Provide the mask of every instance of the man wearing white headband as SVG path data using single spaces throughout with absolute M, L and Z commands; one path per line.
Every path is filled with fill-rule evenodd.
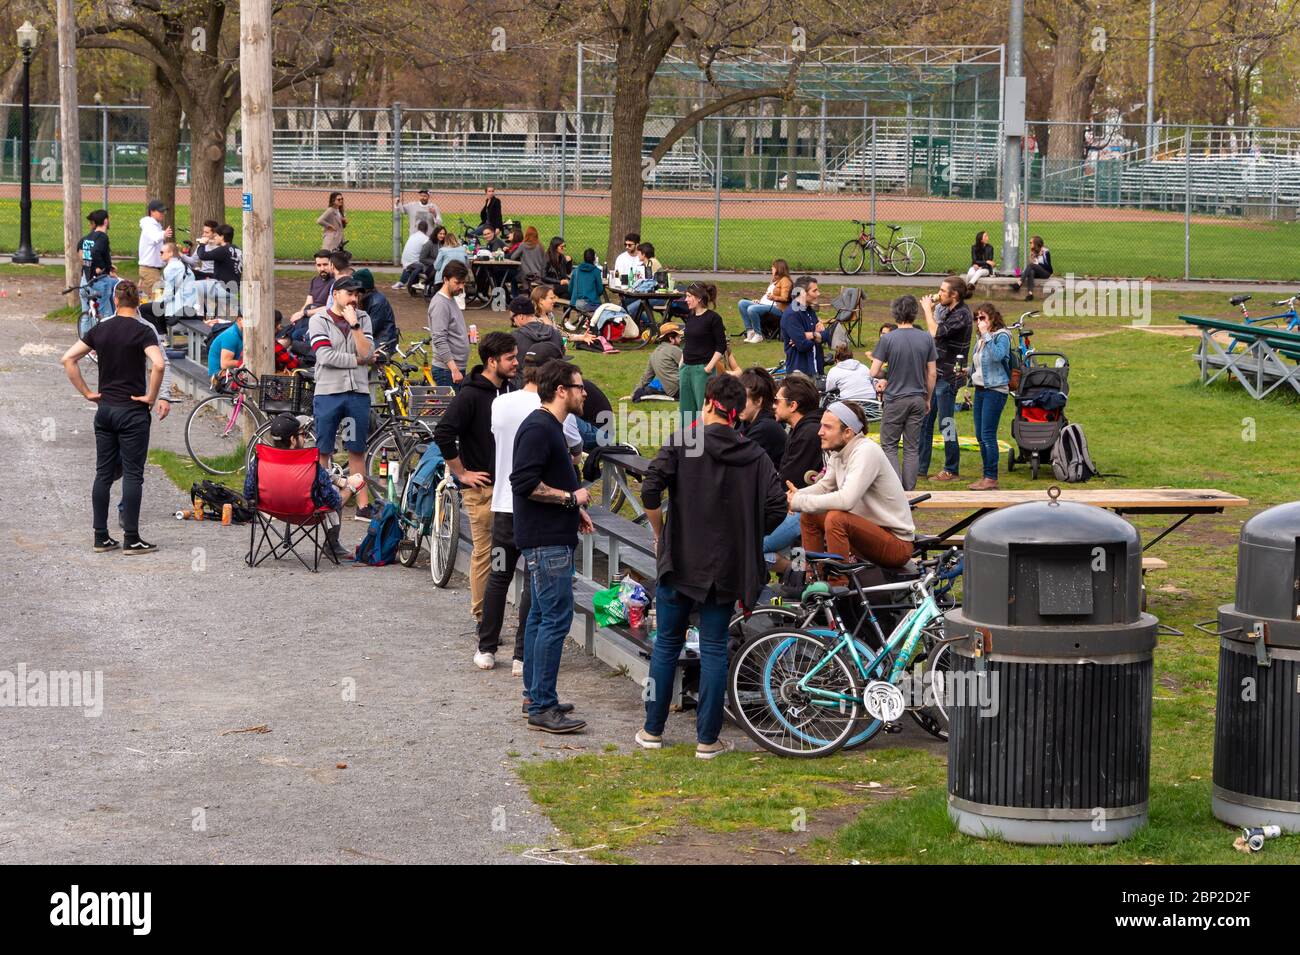
M 827 467 L 821 479 L 802 490 L 787 481 L 787 497 L 791 511 L 801 513 L 802 545 L 806 551 L 827 552 L 870 561 L 881 566 L 896 567 L 905 564 L 913 552 L 914 526 L 908 501 L 897 473 L 890 467 L 884 451 L 866 435 L 866 415 L 856 403 L 839 401 L 830 405 L 822 415 L 819 436 Z

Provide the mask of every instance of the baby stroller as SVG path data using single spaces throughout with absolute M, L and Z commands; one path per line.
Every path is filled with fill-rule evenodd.
M 1029 463 L 1031 478 L 1036 479 L 1041 463 L 1050 462 L 1050 454 L 1061 431 L 1068 422 L 1064 410 L 1068 397 L 1069 360 L 1063 354 L 1039 352 L 1032 355 L 1031 363 L 1024 371 L 1017 391 L 1013 394 L 1015 409 L 1011 431 L 1016 446 L 1008 452 L 1008 470 L 1012 471 L 1017 463 Z

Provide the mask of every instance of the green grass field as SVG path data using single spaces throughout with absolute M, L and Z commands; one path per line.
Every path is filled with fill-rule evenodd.
M 593 855 L 611 861 L 633 860 L 665 844 L 723 843 L 736 848 L 729 861 L 744 861 L 744 846 L 798 845 L 798 857 L 810 861 L 1064 863 L 1300 863 L 1300 838 L 1272 841 L 1261 855 L 1248 858 L 1232 850 L 1233 831 L 1214 820 L 1209 811 L 1218 641 L 1193 629 L 1192 622 L 1213 618 L 1218 605 L 1233 599 L 1238 526 L 1254 509 L 1297 498 L 1294 446 L 1300 401 L 1282 395 L 1257 403 L 1236 386 L 1201 388 L 1191 356 L 1197 340 L 1129 329 L 1121 319 L 1040 319 L 1034 324 L 1040 349 L 1064 351 L 1071 359 L 1070 417 L 1086 427 L 1093 456 L 1108 476 L 1091 487 L 1216 487 L 1251 499 L 1252 509 L 1195 519 L 1155 547 L 1171 568 L 1148 577 L 1150 611 L 1184 635 L 1162 636 L 1156 654 L 1150 827 L 1117 847 L 1032 848 L 972 839 L 957 834 L 946 818 L 944 760 L 921 752 L 890 748 L 884 739 L 827 760 L 798 761 L 740 752 L 703 765 L 688 746 L 642 754 L 628 738 L 620 753 L 556 759 L 531 751 L 518 767 L 532 794 L 573 846 L 607 845 Z M 611 396 L 633 378 L 636 356 L 578 358 L 588 376 L 608 385 Z M 1169 323 L 1178 312 L 1211 311 L 1218 297 L 1201 294 L 1160 297 L 1153 322 Z M 1008 475 L 1003 464 L 1003 487 L 1047 489 L 1049 478 L 1032 483 L 1022 468 Z M 792 812 L 805 810 L 814 839 L 791 836 Z M 743 365 L 751 355 L 767 362 L 771 346 L 736 346 Z M 1150 516 L 1136 521 L 1146 539 L 1169 521 Z M 977 454 L 964 453 L 961 472 L 974 478 Z M 669 717 L 677 732 L 690 731 L 690 714 Z M 958 432 L 971 433 L 970 413 L 958 414 Z M 1009 419 L 1004 415 L 1002 437 L 1009 440 Z
M 1104 209 L 1079 209 L 1079 221 L 1033 223 L 1031 206 L 1031 232 L 1044 234 L 1059 274 L 1175 278 L 1184 277 L 1183 222 L 1108 222 Z M 1197 278 L 1300 279 L 1300 224 L 1223 219 L 1191 225 L 1190 275 Z M 794 269 L 825 273 L 837 272 L 840 246 L 854 235 L 848 223 L 801 219 L 723 219 L 719 229 L 718 267 L 724 270 L 766 270 L 774 257 L 785 257 Z M 656 245 L 657 255 L 669 269 L 704 270 L 713 269 L 714 221 L 707 218 L 644 218 L 641 233 Z M 927 250 L 927 272 L 964 271 L 969 264 L 969 250 L 977 224 L 939 220 L 904 222 Z M 392 261 L 390 211 L 349 210 L 348 248 L 362 261 Z M 280 209 L 276 211 L 277 258 L 306 261 L 319 246 L 320 230 L 314 223 L 320 210 Z M 566 214 L 564 230 L 569 252 L 577 260 L 588 245 L 603 253 L 607 232 L 607 216 Z M 61 202 L 41 199 L 33 203 L 33 244 L 39 253 L 55 253 L 62 245 Z M 134 260 L 141 211 L 136 203 L 111 205 L 113 243 L 118 258 Z M 0 200 L 0 252 L 14 250 L 18 233 L 16 200 Z M 559 230 L 558 217 L 541 216 L 526 222 L 537 227 L 544 241 Z M 227 210 L 227 220 L 240 230 L 241 212 L 233 207 Z M 177 225 L 188 227 L 188 207 L 177 208 Z M 997 221 L 984 226 L 998 233 Z M 580 213 L 577 199 L 569 207 Z

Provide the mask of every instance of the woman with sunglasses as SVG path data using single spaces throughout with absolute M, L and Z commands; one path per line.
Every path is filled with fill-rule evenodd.
M 1000 421 L 1009 393 L 1011 336 L 998 309 L 987 302 L 976 309 L 977 340 L 971 362 L 971 382 L 975 388 L 973 407 L 974 426 L 983 461 L 983 477 L 969 486 L 970 490 L 997 490 L 999 452 L 997 438 Z
M 726 330 L 721 316 L 710 307 L 717 299 L 717 286 L 696 281 L 687 288 L 685 300 L 688 311 L 683 323 L 683 361 L 679 382 L 679 409 L 683 427 L 689 425 L 698 415 L 703 405 L 705 389 L 709 378 L 723 363 L 727 349 Z

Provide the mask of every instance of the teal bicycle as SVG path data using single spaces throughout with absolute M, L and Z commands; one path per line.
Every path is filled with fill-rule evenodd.
M 811 584 L 800 603 L 807 612 L 805 627 L 779 627 L 754 635 L 736 653 L 728 674 L 729 710 L 742 729 L 762 747 L 777 754 L 805 758 L 827 756 L 842 748 L 862 745 L 884 729 L 895 732 L 905 711 L 932 734 L 946 739 L 948 720 L 945 689 L 950 655 L 942 636 L 944 611 L 935 587 L 961 559 L 955 548 L 923 565 L 926 572 L 918 579 L 862 588 L 853 573 L 870 564 L 829 558 L 816 559 L 825 573 L 853 580 L 853 588 L 830 587 L 823 582 Z M 909 591 L 913 604 L 886 639 L 871 605 L 872 596 Z M 833 609 L 834 600 L 855 592 L 864 610 L 852 630 Z M 830 628 L 808 626 L 823 608 L 835 625 Z

